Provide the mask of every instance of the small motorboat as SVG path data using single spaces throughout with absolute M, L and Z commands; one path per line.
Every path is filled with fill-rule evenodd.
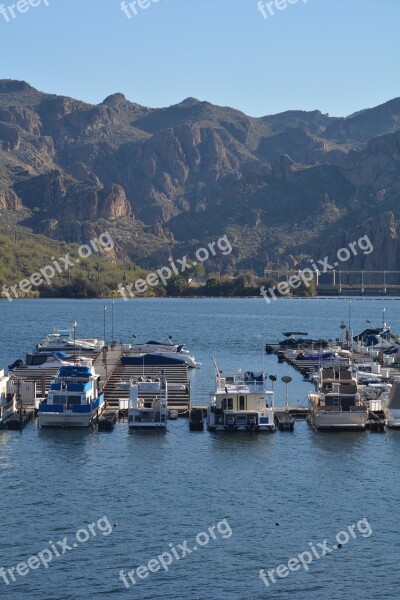
M 67 329 L 69 330 L 56 330 L 46 336 L 42 342 L 37 345 L 37 350 L 40 352 L 49 352 L 66 351 L 71 353 L 75 351 L 82 352 L 93 352 L 100 353 L 104 346 L 104 341 L 96 339 L 74 339 L 73 330 Z
M 63 366 L 78 364 L 83 361 L 86 364 L 90 359 L 83 357 L 76 357 L 75 359 L 63 352 L 36 352 L 27 354 L 26 356 L 25 365 L 22 359 L 17 360 L 8 367 L 9 371 L 24 370 L 38 370 L 59 369 Z
M 171 335 L 169 337 L 167 343 L 164 343 L 156 341 L 149 341 L 145 343 L 134 343 L 129 346 L 129 350 L 132 352 L 141 353 L 164 352 L 173 352 L 186 354 L 190 351 L 184 349 L 184 344 L 173 344 Z M 132 337 L 136 339 L 136 335 Z
M 178 365 L 185 365 L 193 367 L 195 364 L 188 364 L 188 359 L 192 358 L 185 355 L 182 356 L 176 353 L 167 353 L 162 352 L 158 353 L 127 354 L 126 354 L 121 357 L 121 362 L 123 365 L 140 366 L 155 366 Z

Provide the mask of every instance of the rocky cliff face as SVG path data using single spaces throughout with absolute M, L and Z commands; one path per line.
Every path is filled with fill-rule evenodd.
M 0 190 L 0 211 L 20 211 L 23 207 L 21 201 L 13 190 L 5 189 Z
M 121 94 L 113 94 L 96 107 L 70 98 L 40 93 L 24 82 L 4 80 L 0 82 L 0 211 L 24 215 L 21 224 L 52 237 L 79 241 L 99 227 L 112 226 L 116 236 L 121 235 L 121 249 L 150 264 L 178 245 L 187 250 L 228 230 L 237 247 L 229 260 L 229 271 L 249 259 L 261 266 L 277 262 L 296 265 L 326 245 L 329 250 L 342 239 L 353 238 L 354 231 L 369 227 L 371 235 L 376 235 L 378 249 L 368 264 L 388 268 L 397 261 L 397 221 L 400 216 L 400 98 L 376 108 L 362 111 L 345 119 L 331 117 L 318 111 L 295 111 L 254 119 L 238 111 L 189 98 L 178 105 L 163 109 L 152 109 L 130 102 Z M 154 240 L 162 240 L 162 250 Z
M 400 246 L 399 241 L 400 223 L 393 213 L 389 211 L 366 221 L 360 225 L 351 229 L 338 232 L 325 240 L 314 249 L 314 259 L 323 260 L 325 256 L 329 257 L 331 265 L 336 261 L 337 253 L 340 249 L 349 249 L 351 244 L 355 244 L 349 260 L 340 264 L 337 270 L 367 270 L 371 271 L 384 270 L 399 270 L 400 260 Z M 357 242 L 364 237 L 365 242 L 361 242 L 361 248 Z M 369 248 L 368 239 L 373 247 Z

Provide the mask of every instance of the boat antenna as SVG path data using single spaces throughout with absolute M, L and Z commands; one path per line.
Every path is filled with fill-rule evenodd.
M 351 313 L 352 301 L 353 300 L 349 299 L 349 335 L 348 344 L 348 348 L 351 352 L 351 343 L 352 339 L 351 326 Z
M 216 360 L 214 356 L 212 356 L 212 360 L 214 365 L 215 371 L 216 381 L 219 387 L 220 379 L 220 372 L 217 365 Z
M 261 340 L 261 344 L 262 360 L 262 370 L 263 378 L 264 380 L 265 362 L 265 358 L 264 339 L 264 335 L 262 334 L 258 335 L 257 334 L 257 339 Z
M 76 333 L 77 323 L 75 319 L 73 324 L 74 338 L 74 363 L 76 363 Z

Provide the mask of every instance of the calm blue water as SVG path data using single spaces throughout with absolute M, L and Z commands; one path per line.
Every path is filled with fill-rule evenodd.
M 400 434 L 351 433 L 334 435 L 313 433 L 304 422 L 296 422 L 295 433 L 266 435 L 190 433 L 185 420 L 170 422 L 167 434 L 146 435 L 140 432 L 128 432 L 126 424 L 120 423 L 111 434 L 83 431 L 41 431 L 31 424 L 21 433 L 0 431 L 1 536 L 0 541 L 0 565 L 7 569 L 24 562 L 67 536 L 67 545 L 78 546 L 51 561 L 47 569 L 42 565 L 7 585 L 0 576 L 0 596 L 8 600 L 90 600 L 96 598 L 206 600 L 260 600 L 270 598 L 305 600 L 354 598 L 397 599 L 400 580 L 397 567 L 400 545 L 396 523 L 400 496 Z M 205 404 L 214 380 L 210 356 L 216 355 L 220 369 L 262 368 L 261 348 L 266 341 L 280 340 L 282 329 L 303 329 L 313 336 L 339 337 L 341 320 L 349 321 L 349 306 L 346 300 L 284 300 L 268 305 L 261 299 L 153 300 L 116 301 L 114 327 L 116 339 L 166 339 L 168 335 L 187 344 L 204 367 L 192 374 L 194 401 Z M 79 337 L 103 337 L 103 305 L 108 304 L 107 339 L 111 338 L 110 301 L 31 300 L 0 304 L 1 324 L 0 368 L 28 352 L 48 331 L 77 321 Z M 308 572 L 302 568 L 266 587 L 259 577 L 259 569 L 272 570 L 326 539 L 332 548 L 336 534 L 366 517 L 373 531 L 355 528 L 355 539 L 310 565 Z M 385 305 L 387 322 L 399 333 L 399 303 L 394 300 L 352 300 L 351 323 L 355 333 L 365 328 L 367 319 L 378 325 Z M 127 589 L 119 578 L 120 571 L 128 572 L 186 541 L 194 552 L 170 564 L 168 572 L 154 572 Z M 291 404 L 303 404 L 310 385 L 286 365 L 278 365 L 275 357 L 265 356 L 267 373 L 293 376 L 289 389 Z M 96 536 L 77 544 L 75 533 L 104 517 Z M 229 524 L 214 530 L 215 539 L 201 547 L 194 538 L 225 518 Z M 285 397 L 282 383 L 276 391 L 279 401 Z

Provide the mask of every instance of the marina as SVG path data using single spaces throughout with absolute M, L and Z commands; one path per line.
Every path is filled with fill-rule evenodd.
M 143 365 L 131 364 L 121 358 L 131 354 L 124 343 L 105 343 L 106 350 L 92 356 L 94 370 L 100 377 L 100 390 L 110 402 L 97 422 L 88 427 L 39 427 L 35 415 L 22 429 L 19 420 L 20 400 L 11 426 L 0 432 L 3 486 L 7 501 L 34 502 L 49 539 L 54 539 L 56 527 L 66 533 L 103 514 L 118 526 L 107 540 L 115 565 L 103 558 L 104 546 L 92 543 L 93 557 L 107 575 L 101 592 L 112 590 L 120 568 L 125 568 L 125 555 L 133 551 L 140 557 L 143 546 L 158 542 L 161 534 L 153 535 L 155 525 L 167 542 L 179 543 L 175 517 L 165 518 L 164 503 L 174 503 L 174 515 L 190 519 L 182 540 L 203 529 L 202 521 L 209 525 L 226 515 L 235 530 L 232 539 L 240 553 L 240 522 L 256 530 L 259 524 L 260 497 L 265 508 L 265 528 L 279 546 L 276 563 L 281 555 L 290 556 L 293 543 L 301 549 L 313 530 L 315 516 L 336 515 L 334 525 L 325 524 L 339 531 L 347 521 L 346 511 L 351 503 L 356 519 L 367 515 L 378 536 L 386 521 L 375 501 L 376 488 L 384 486 L 389 497 L 396 498 L 396 482 L 387 477 L 387 464 L 395 465 L 393 475 L 397 479 L 396 462 L 400 441 L 399 430 L 382 426 L 383 413 L 379 409 L 382 394 L 390 392 L 397 365 L 384 366 L 378 357 L 352 351 L 353 367 L 363 364 L 361 372 L 372 377 L 365 383 L 363 395 L 370 415 L 365 430 L 317 430 L 307 422 L 308 398 L 318 382 L 319 364 L 307 379 L 287 361 L 279 362 L 277 353 L 261 352 L 267 341 L 278 342 L 285 327 L 309 333 L 308 338 L 335 340 L 329 349 L 338 350 L 335 338 L 340 335 L 341 313 L 348 308 L 346 302 L 280 302 L 271 308 L 276 312 L 269 317 L 262 303 L 254 300 L 151 301 L 120 304 L 116 328 L 119 341 L 129 329 L 132 315 L 141 320 L 144 340 L 154 336 L 154 315 L 159 313 L 167 324 L 155 339 L 167 340 L 170 330 L 202 364 L 202 369 L 190 369 L 185 365 L 165 364 L 166 381 L 189 383 L 191 392 L 169 390 L 168 401 L 172 403 L 176 392 L 184 402 L 177 420 L 168 419 L 165 429 L 130 428 L 128 420 L 129 387 L 132 380 L 161 378 L 160 365 Z M 216 392 L 214 356 L 222 377 L 251 372 L 256 378 L 264 370 L 263 387 L 274 396 L 274 433 L 250 431 L 209 431 L 206 420 L 210 392 Z M 63 321 L 57 321 L 60 303 L 45 302 L 49 316 L 41 330 L 25 328 L 21 318 L 22 333 L 15 337 L 9 328 L 9 350 L 1 355 L 3 366 L 30 352 L 43 336 L 47 321 L 63 327 L 76 318 L 85 338 L 100 337 L 92 319 L 97 303 L 63 302 Z M 41 379 L 56 380 L 57 372 L 9 374 L 20 396 L 32 387 L 29 378 L 36 376 L 36 390 L 40 401 Z M 197 552 L 194 565 L 212 568 L 223 547 Z M 243 568 L 253 575 L 254 586 L 242 592 L 243 597 L 257 597 L 258 569 L 265 565 L 247 561 Z M 360 318 L 353 316 L 355 333 L 363 331 L 365 319 L 371 318 L 372 305 L 360 304 Z M 121 532 L 135 531 L 140 521 L 140 535 L 121 542 Z M 328 576 L 343 574 L 344 565 L 331 564 Z M 265 536 L 251 543 L 259 554 L 265 547 Z M 19 536 L 19 522 L 6 525 L 10 535 Z M 51 495 L 57 503 L 57 511 L 49 511 L 45 500 Z M 394 304 L 391 319 L 394 333 L 399 330 Z M 17 564 L 21 553 L 13 550 L 8 564 Z M 160 583 L 158 579 L 148 595 L 158 597 Z M 300 509 L 303 515 L 293 532 L 292 522 Z M 385 535 L 385 543 L 395 548 L 396 538 Z M 30 554 L 42 546 L 32 538 Z M 302 308 L 292 317 L 287 316 L 294 305 Z M 204 595 L 200 586 L 192 591 L 197 598 Z M 313 504 L 315 496 L 325 507 L 321 510 Z M 103 507 L 100 514 L 93 506 L 93 499 Z M 34 304 L 26 302 L 19 306 L 29 311 Z M 235 598 L 236 581 L 227 597 Z M 28 402 L 23 410 L 38 410 Z M 73 525 L 65 526 L 66 517 L 73 519 Z M 332 496 L 335 487 L 345 492 Z M 387 504 L 395 511 L 395 500 Z M 169 596 L 177 590 L 172 585 Z M 264 331 L 264 342 L 258 336 Z M 362 507 L 368 504 L 368 514 Z
M 399 533 L 396 524 L 400 491 L 400 101 L 397 87 L 399 1 L 310 2 L 306 0 L 203 1 L 117 0 L 113 2 L 58 2 L 47 0 L 0 2 L 4 55 L 0 94 L 0 481 L 1 496 L 0 600 L 345 600 L 399 600 Z
M 25 363 L 19 359 L 10 365 L 8 376 L 2 372 L 3 392 L 0 417 L 5 426 L 11 416 L 13 422 L 17 420 L 16 413 L 30 415 L 29 419 L 19 418 L 24 427 L 31 419 L 31 415 L 38 418 L 39 427 L 57 426 L 98 427 L 99 431 L 113 431 L 116 423 L 127 420 L 128 428 L 167 427 L 168 420 L 184 417 L 189 420 L 189 431 L 203 431 L 206 423 L 208 431 L 269 431 L 294 432 L 296 419 L 305 419 L 311 427 L 319 431 L 350 429 L 382 432 L 387 427 L 400 428 L 399 388 L 400 384 L 400 340 L 385 323 L 383 311 L 382 326 L 367 328 L 354 337 L 342 320 L 335 342 L 330 336 L 319 336 L 324 331 L 315 331 L 313 337 L 306 331 L 284 331 L 282 340 L 264 344 L 262 362 L 275 355 L 279 364 L 285 364 L 297 370 L 315 391 L 311 390 L 297 406 L 287 395 L 293 378 L 286 375 L 280 378 L 285 385 L 285 401 L 276 405 L 274 387 L 277 377 L 264 372 L 238 370 L 235 374 L 223 375 L 214 360 L 215 388 L 208 403 L 193 401 L 191 369 L 202 366 L 183 344 L 174 344 L 170 335 L 166 343 L 151 341 L 142 344 L 108 343 L 97 338 L 76 338 L 77 323 L 70 329 L 59 330 L 47 335 L 34 352 L 27 354 Z M 91 347 L 90 358 L 80 354 Z

